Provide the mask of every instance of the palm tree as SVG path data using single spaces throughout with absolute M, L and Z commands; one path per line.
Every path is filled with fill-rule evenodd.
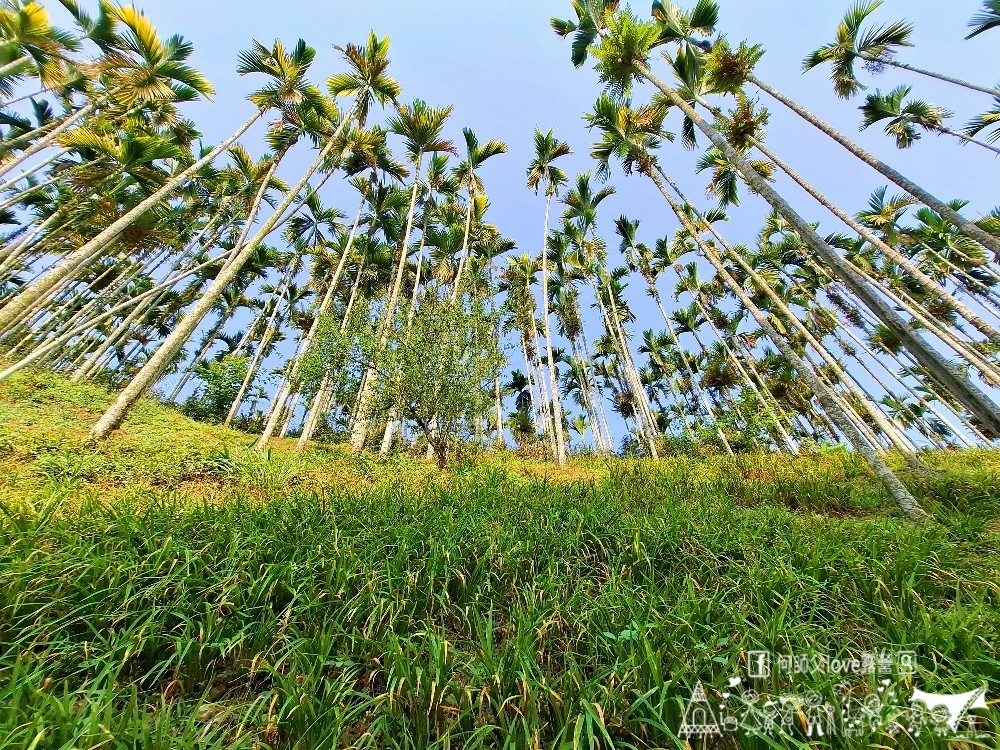
M 239 413 L 244 399 L 254 380 L 261 362 L 272 343 L 276 330 L 278 316 L 281 309 L 281 302 L 284 298 L 291 280 L 291 275 L 287 271 L 278 287 L 265 287 L 262 291 L 271 294 L 271 300 L 262 310 L 262 314 L 267 314 L 267 308 L 269 304 L 270 312 L 249 364 L 243 381 L 232 403 L 222 426 L 228 427 Z
M 897 48 L 913 46 L 910 37 L 914 30 L 913 26 L 905 22 L 897 22 L 863 31 L 862 26 L 871 14 L 882 6 L 883 0 L 860 0 L 847 11 L 838 29 L 836 40 L 810 53 L 803 62 L 803 68 L 807 71 L 826 63 L 831 63 L 833 67 L 832 78 L 837 95 L 844 99 L 849 98 L 864 88 L 856 78 L 855 64 L 859 59 L 870 69 L 877 71 L 886 66 L 898 68 L 970 89 L 993 95 L 1000 93 L 997 89 L 984 87 L 956 78 L 910 66 L 895 59 Z
M 482 194 L 484 186 L 476 171 L 489 159 L 508 152 L 507 144 L 494 139 L 480 145 L 478 138 L 470 128 L 464 128 L 463 133 L 466 144 L 466 157 L 454 171 L 454 180 L 466 189 L 467 203 L 463 244 L 452 292 L 452 301 L 457 300 L 468 259 L 468 246 L 474 212 L 478 196 Z
M 919 129 L 953 136 L 967 143 L 975 144 L 999 154 L 1000 149 L 977 140 L 963 133 L 952 130 L 944 126 L 944 120 L 953 115 L 950 112 L 918 99 L 903 102 L 912 89 L 908 86 L 899 86 L 886 95 L 878 91 L 867 96 L 865 104 L 860 108 L 864 116 L 861 130 L 866 129 L 876 123 L 889 120 L 885 127 L 886 133 L 895 138 L 897 148 L 903 149 L 911 147 L 920 137 Z
M 66 116 L 54 119 L 42 127 L 9 140 L 4 144 L 8 148 L 26 146 L 18 157 L 7 161 L 0 169 L 0 176 L 5 176 L 33 155 L 55 144 L 58 137 L 83 118 L 103 109 L 105 117 L 112 120 L 128 120 L 135 117 L 138 108 L 160 112 L 161 122 L 171 118 L 173 111 L 172 102 L 194 100 L 200 95 L 212 95 L 212 85 L 197 71 L 186 64 L 194 48 L 180 36 L 174 36 L 163 42 L 147 18 L 132 6 L 122 7 L 108 3 L 102 6 L 98 20 L 81 23 L 87 35 L 95 41 L 105 54 L 97 65 L 103 89 L 93 93 L 89 84 L 85 89 L 90 101 L 74 111 L 71 105 Z M 62 97 L 71 103 L 73 91 L 68 88 Z M 125 28 L 120 32 L 116 31 L 119 25 Z
M 79 50 L 80 42 L 74 35 L 52 26 L 47 9 L 35 0 L 5 0 L 0 6 L 0 77 L 0 95 L 9 97 L 10 80 L 30 73 L 37 77 L 45 89 L 63 82 L 68 54 Z
M 410 313 L 411 319 L 416 308 L 418 296 L 423 280 L 425 250 L 427 245 L 440 248 L 449 244 L 450 238 L 446 239 L 436 231 L 433 221 L 445 221 L 445 206 L 457 199 L 460 185 L 448 170 L 448 158 L 446 154 L 434 154 L 431 159 L 425 177 L 425 192 L 423 196 L 422 207 L 421 238 L 410 302 Z
M 550 282 L 551 305 L 559 327 L 559 333 L 569 340 L 573 355 L 569 359 L 570 370 L 565 377 L 573 380 L 578 387 L 577 394 L 580 404 L 586 409 L 592 429 L 597 452 L 602 454 L 613 447 L 610 437 L 606 438 L 602 421 L 603 411 L 603 397 L 595 393 L 595 384 L 592 377 L 589 353 L 584 332 L 585 326 L 579 300 L 579 292 L 574 283 L 580 276 L 578 269 L 574 267 L 569 251 L 569 241 L 564 232 L 551 232 L 549 239 L 549 250 L 555 270 Z
M 536 320 L 537 303 L 531 288 L 540 270 L 540 261 L 523 253 L 516 257 L 508 257 L 508 266 L 501 274 L 501 291 L 506 293 L 505 306 L 508 312 L 507 331 L 516 330 L 520 333 L 522 353 L 525 361 L 525 371 L 532 395 L 537 382 L 538 394 L 537 402 L 533 395 L 532 400 L 537 406 L 539 416 L 535 423 L 541 422 L 553 459 L 558 455 L 553 424 L 549 414 L 550 401 L 546 394 L 545 378 L 538 364 L 539 359 L 538 346 L 539 336 Z M 532 418 L 536 417 L 533 409 Z
M 327 162 L 339 139 L 351 121 L 362 113 L 372 98 L 382 101 L 393 99 L 398 92 L 398 84 L 386 75 L 388 40 L 370 35 L 368 48 L 349 46 L 344 54 L 353 73 L 346 79 L 335 77 L 327 84 L 333 94 L 347 89 L 355 94 L 353 106 L 327 138 L 316 159 L 253 238 L 246 242 L 240 251 L 220 273 L 206 292 L 165 340 L 139 373 L 123 391 L 90 433 L 93 438 L 102 439 L 119 426 L 137 400 L 155 383 L 222 292 L 233 280 L 252 253 L 275 228 L 282 216 L 295 201 L 314 173 Z M 302 63 L 313 61 L 314 53 L 304 48 L 292 56 L 282 55 L 280 61 L 273 57 L 265 59 L 259 53 L 250 68 L 258 66 L 275 74 L 275 82 L 251 97 L 261 107 L 269 107 L 276 99 L 283 101 L 294 93 L 308 92 L 312 97 L 312 89 L 303 78 L 309 66 Z M 366 86 L 358 87 L 358 81 L 366 81 Z
M 768 158 L 770 164 L 779 168 L 823 206 L 894 263 L 907 272 L 926 293 L 940 300 L 949 309 L 959 314 L 994 343 L 1000 344 L 1000 333 L 936 280 L 922 270 L 920 266 L 895 247 L 895 238 L 881 239 L 860 222 L 839 208 L 823 194 L 744 129 L 744 134 L 757 149 Z M 736 181 L 742 178 L 739 172 L 727 164 L 726 169 L 732 179 L 726 178 L 727 201 L 735 200 Z M 743 108 L 749 104 L 746 99 L 741 97 L 740 109 L 730 118 L 745 124 L 751 120 L 757 121 Z M 715 108 L 709 108 L 721 121 L 726 122 L 728 118 Z M 750 162 L 751 166 L 756 172 L 761 173 L 758 162 Z M 906 206 L 914 202 L 908 198 Z M 703 100 L 698 103 L 708 106 Z M 975 245 L 972 241 L 968 239 L 968 244 Z M 707 158 L 699 164 L 705 165 Z M 897 200 L 896 205 L 903 205 Z
M 400 243 L 401 248 L 394 281 L 387 300 L 382 325 L 388 325 L 400 293 L 407 258 L 410 251 L 410 242 L 421 181 L 424 155 L 436 153 L 456 153 L 454 145 L 441 136 L 454 107 L 432 108 L 419 99 L 412 106 L 400 105 L 396 116 L 390 120 L 389 131 L 404 137 L 406 150 L 414 167 L 414 175 L 409 208 L 406 221 L 406 228 Z
M 240 54 L 239 74 L 262 73 L 274 80 L 248 98 L 258 107 L 253 115 L 228 138 L 199 159 L 170 177 L 164 184 L 93 238 L 65 256 L 62 260 L 21 291 L 12 301 L 0 309 L 0 330 L 10 324 L 59 283 L 95 257 L 130 228 L 145 214 L 182 189 L 192 177 L 226 151 L 271 108 L 318 101 L 318 94 L 303 78 L 315 56 L 315 51 L 300 40 L 290 54 L 277 42 L 271 51 L 256 42 L 251 50 Z M 177 82 L 208 95 L 211 91 L 210 85 L 195 71 L 178 61 L 165 61 L 158 68 L 166 80 L 156 79 L 154 90 Z M 171 55 L 183 58 L 190 53 L 190 49 L 178 48 Z M 147 46 L 156 50 L 163 46 L 156 40 L 147 40 Z
M 659 34 L 654 24 L 639 24 L 629 12 L 621 12 L 616 15 L 604 14 L 601 27 L 592 19 L 592 33 L 578 24 L 568 24 L 572 29 L 594 38 L 599 35 L 603 44 L 593 52 L 598 56 L 602 81 L 626 94 L 634 78 L 641 77 L 651 82 L 676 106 L 749 178 L 752 170 L 719 133 L 709 126 L 683 98 L 652 74 L 645 61 Z M 659 182 L 663 195 L 688 233 L 698 241 L 703 254 L 769 337 L 816 393 L 826 409 L 836 420 L 838 428 L 850 439 L 903 509 L 913 517 L 922 513 L 913 497 L 869 444 L 854 422 L 847 416 L 833 392 L 793 350 L 723 265 L 709 245 L 700 241 L 698 233 L 688 216 L 670 197 Z M 641 127 L 621 127 L 631 119 L 611 110 L 613 101 L 604 104 L 604 118 L 609 126 L 631 136 L 603 144 L 607 154 L 620 153 L 627 168 L 637 164 L 656 182 L 660 179 L 651 167 L 656 163 L 645 146 L 651 139 L 643 135 Z M 758 174 L 751 186 L 773 205 L 778 204 L 791 223 L 812 234 L 811 248 L 829 248 Z M 568 28 L 565 21 L 557 30 Z
M 394 276 L 379 321 L 380 347 L 386 346 L 402 288 L 404 274 L 411 249 L 410 243 L 421 184 L 421 179 L 424 157 L 430 153 L 456 153 L 453 144 L 441 136 L 454 107 L 434 108 L 421 100 L 417 100 L 411 105 L 398 105 L 396 115 L 389 121 L 389 131 L 402 136 L 414 170 L 409 206 L 405 223 L 405 229 L 399 241 L 399 256 Z M 351 437 L 352 448 L 358 452 L 363 448 L 367 439 L 369 423 L 368 414 L 370 400 L 374 390 L 376 373 L 374 361 L 369 368 L 358 398 L 357 412 L 360 418 L 356 420 Z
M 735 51 L 723 39 L 713 45 L 707 69 L 714 91 L 738 91 L 747 81 L 781 103 L 801 118 L 835 141 L 868 166 L 877 171 L 921 202 L 938 212 L 955 226 L 984 246 L 1000 254 L 1000 240 L 973 222 L 963 217 L 946 202 L 934 196 L 928 191 L 867 151 L 800 105 L 754 75 L 753 69 L 763 53 L 759 46 L 749 47 L 743 44 Z
M 638 271 L 646 283 L 647 293 L 656 303 L 666 326 L 666 331 L 674 346 L 681 355 L 691 385 L 716 428 L 716 433 L 726 451 L 732 456 L 732 450 L 724 433 L 719 427 L 712 407 L 701 390 L 701 386 L 690 361 L 683 353 L 683 348 L 677 335 L 677 330 L 691 332 L 698 341 L 700 348 L 705 351 L 697 334 L 698 326 L 707 319 L 697 311 L 685 310 L 677 310 L 670 316 L 666 313 L 656 282 L 657 272 L 654 268 L 653 254 L 648 247 L 637 241 L 638 221 L 631 221 L 623 215 L 616 223 L 616 231 L 622 239 L 620 248 L 631 268 Z M 671 264 L 675 257 L 665 262 Z M 665 243 L 661 248 L 666 249 Z
M 548 251 L 549 226 L 552 198 L 558 195 L 561 186 L 568 182 L 565 173 L 553 162 L 572 153 L 567 143 L 559 141 L 551 130 L 546 135 L 536 129 L 534 136 L 535 156 L 527 170 L 527 186 L 537 194 L 544 187 L 546 203 L 541 256 L 542 316 L 546 344 L 549 384 L 553 410 L 553 420 L 555 427 L 556 459 L 559 466 L 565 465 L 567 458 L 558 380 L 553 354 L 554 349 L 551 331 L 549 298 L 548 294 L 549 276 Z
M 976 117 L 968 123 L 962 132 L 963 135 L 971 138 L 988 129 L 993 128 L 993 131 L 987 135 L 986 141 L 991 144 L 1000 140 L 1000 96 L 994 97 L 994 105 L 992 109 L 983 114 Z
M 813 252 L 826 263 L 838 279 L 905 343 L 907 349 L 974 414 L 986 424 L 1000 426 L 1000 408 L 981 390 L 967 379 L 957 375 L 942 355 L 926 341 L 889 305 L 879 296 L 862 274 L 846 261 L 770 186 L 765 178 L 755 172 L 719 132 L 703 119 L 687 101 L 652 72 L 647 63 L 652 47 L 660 40 L 656 24 L 641 23 L 627 10 L 613 15 L 607 14 L 599 33 L 602 44 L 593 47 L 602 81 L 623 94 L 629 93 L 634 80 L 643 79 L 655 86 L 671 104 L 681 110 L 743 174 L 750 186 L 793 226 Z
M 854 446 L 881 480 L 890 494 L 910 517 L 916 518 L 924 514 L 915 499 L 891 471 L 882 458 L 869 444 L 858 425 L 846 412 L 841 402 L 827 383 L 823 381 L 787 342 L 731 275 L 708 244 L 699 242 L 702 252 L 743 305 L 749 311 L 763 331 L 813 391 L 836 426 Z M 692 236 L 697 238 L 697 230 L 683 212 L 677 212 L 678 218 Z
M 967 40 L 987 31 L 995 28 L 1000 27 L 1000 0 L 983 0 L 983 10 L 973 17 L 968 24 L 973 30 L 966 38 Z
M 308 354 L 309 346 L 317 334 L 319 325 L 332 300 L 353 250 L 366 205 L 376 195 L 390 196 L 390 192 L 380 193 L 374 189 L 379 172 L 393 180 L 402 181 L 408 174 L 407 168 L 393 158 L 386 145 L 384 132 L 379 127 L 369 130 L 359 129 L 348 136 L 350 155 L 344 165 L 344 171 L 353 176 L 349 182 L 361 193 L 361 202 L 349 235 L 338 233 L 336 250 L 339 254 L 335 269 L 326 281 L 327 293 L 314 318 L 312 327 L 307 337 L 307 344 L 303 349 L 303 356 Z M 327 375 L 318 388 L 297 445 L 298 450 L 304 449 L 317 425 L 321 413 L 330 397 L 331 378 Z M 354 301 L 361 276 L 359 272 L 350 293 L 350 300 Z M 350 309 L 350 303 L 345 311 L 344 325 Z M 366 170 L 370 174 L 366 180 L 362 175 Z
M 628 345 L 628 335 L 621 324 L 616 296 L 606 285 L 612 278 L 602 271 L 607 259 L 603 241 L 598 237 L 596 220 L 598 207 L 616 192 L 610 185 L 595 191 L 592 185 L 592 177 L 590 173 L 577 174 L 575 186 L 567 194 L 563 201 L 567 207 L 562 218 L 567 221 L 562 232 L 575 248 L 576 261 L 584 271 L 584 275 L 592 284 L 607 332 L 613 342 L 626 375 L 626 381 L 631 392 L 631 403 L 638 412 L 640 422 L 652 455 L 656 455 L 655 439 L 659 431 L 647 400 Z M 600 164 L 598 176 L 602 178 L 606 177 L 606 172 Z

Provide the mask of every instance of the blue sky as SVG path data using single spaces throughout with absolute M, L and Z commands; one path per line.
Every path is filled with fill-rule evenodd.
M 582 120 L 601 90 L 592 70 L 575 70 L 569 61 L 569 44 L 556 37 L 548 25 L 550 16 L 570 16 L 570 3 L 559 0 L 508 0 L 490 3 L 465 0 L 351 2 L 303 0 L 148 0 L 139 3 L 163 34 L 181 33 L 195 44 L 193 63 L 211 79 L 219 91 L 213 103 L 190 106 L 187 112 L 211 142 L 224 137 L 252 111 L 244 97 L 255 83 L 234 73 L 237 54 L 255 38 L 266 44 L 277 38 L 290 45 L 301 36 L 319 51 L 312 78 L 318 82 L 341 69 L 332 45 L 363 41 L 370 29 L 391 38 L 392 74 L 402 83 L 404 101 L 421 98 L 433 105 L 455 105 L 448 136 L 460 142 L 462 127 L 471 127 L 482 139 L 499 138 L 510 144 L 510 154 L 492 159 L 482 171 L 492 205 L 488 220 L 518 242 L 519 250 L 536 254 L 540 248 L 544 201 L 525 187 L 525 169 L 532 156 L 532 131 L 552 129 L 575 150 L 561 165 L 570 174 L 594 168 L 588 154 L 593 139 Z M 1000 203 L 994 157 L 973 147 L 960 147 L 945 137 L 927 136 L 910 151 L 900 152 L 878 128 L 858 133 L 860 100 L 843 101 L 834 97 L 826 69 L 801 74 L 801 59 L 810 51 L 833 37 L 838 22 L 851 0 L 722 0 L 722 31 L 733 41 L 747 39 L 768 49 L 757 74 L 851 136 L 939 197 L 972 199 L 969 213 L 978 216 Z M 988 85 L 1000 80 L 996 35 L 986 34 L 964 42 L 967 20 L 978 10 L 981 0 L 887 0 L 875 18 L 879 23 L 904 18 L 916 25 L 915 48 L 904 52 L 902 60 Z M 865 206 L 870 193 L 886 181 L 761 94 L 772 115 L 768 145 L 852 214 Z M 602 233 L 614 247 L 613 220 L 623 214 L 643 221 L 639 238 L 648 243 L 673 232 L 676 224 L 655 188 L 640 176 L 626 178 L 619 173 L 613 179 L 619 193 L 603 205 Z M 914 85 L 914 94 L 956 112 L 953 127 L 990 107 L 989 98 L 890 68 L 876 78 L 863 74 L 872 86 L 887 90 L 901 83 Z M 676 144 L 665 147 L 661 159 L 692 198 L 703 198 L 706 180 L 690 168 L 698 154 Z M 751 243 L 766 210 L 762 203 L 749 196 L 724 228 L 730 241 Z M 793 185 L 779 179 L 778 185 L 807 219 L 819 221 L 829 233 L 841 227 Z M 664 327 L 636 279 L 628 289 L 638 320 L 633 330 Z M 332 187 L 324 199 L 353 214 L 354 200 L 344 188 Z M 307 163 L 304 154 L 284 165 L 285 177 L 294 181 L 296 168 Z M 250 138 L 246 143 L 257 156 L 264 146 Z M 674 279 L 664 278 L 662 292 L 672 291 Z M 646 14 L 646 2 L 633 7 Z
M 163 33 L 181 33 L 195 43 L 194 63 L 210 77 L 219 92 L 214 102 L 188 109 L 208 140 L 223 138 L 251 109 L 243 99 L 254 83 L 235 74 L 236 54 L 252 40 L 293 42 L 300 37 L 319 50 L 313 78 L 319 82 L 340 68 L 332 45 L 363 40 L 370 29 L 392 38 L 393 75 L 402 83 L 404 101 L 419 97 L 435 105 L 454 104 L 450 136 L 459 140 L 461 127 L 471 127 L 483 138 L 499 137 L 510 144 L 510 155 L 492 160 L 483 172 L 493 205 L 491 219 L 528 250 L 539 243 L 541 203 L 524 186 L 524 170 L 531 157 L 532 130 L 551 128 L 577 152 L 563 164 L 571 172 L 590 169 L 589 146 L 593 140 L 581 121 L 600 91 L 592 70 L 575 70 L 569 62 L 568 44 L 554 36 L 547 22 L 552 15 L 569 15 L 569 2 L 520 0 L 491 3 L 450 0 L 357 3 L 286 0 L 278 4 L 256 0 L 148 0 L 140 4 Z M 849 0 L 802 4 L 801 0 L 722 0 L 722 30 L 733 40 L 745 39 L 762 44 L 768 51 L 758 70 L 761 76 L 942 197 L 978 198 L 973 208 L 984 211 L 1000 200 L 990 158 L 930 135 L 909 152 L 899 152 L 877 128 L 858 134 L 858 102 L 835 99 L 824 70 L 802 75 L 799 61 L 811 50 L 831 37 Z M 905 61 L 988 84 L 1000 79 L 1000 58 L 989 33 L 965 42 L 966 23 L 978 8 L 981 0 L 887 0 L 876 19 L 886 21 L 904 17 L 916 25 L 916 47 L 903 53 Z M 848 209 L 860 208 L 882 178 L 840 153 L 840 148 L 764 99 L 772 114 L 771 146 Z M 989 99 L 904 72 L 889 70 L 872 81 L 884 90 L 904 82 L 913 85 L 915 94 L 957 112 L 956 124 L 987 108 Z M 663 214 L 658 197 L 640 178 L 616 179 L 620 194 L 608 209 L 653 219 Z M 666 161 L 694 195 L 700 194 L 705 181 L 691 174 L 692 155 L 677 145 L 666 148 Z M 747 214 L 760 216 L 761 206 L 747 202 Z M 673 228 L 649 226 L 657 235 Z

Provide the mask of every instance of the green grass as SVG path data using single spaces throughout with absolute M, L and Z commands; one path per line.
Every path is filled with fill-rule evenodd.
M 109 394 L 32 372 L 0 388 L 0 501 L 0 748 L 684 748 L 677 735 L 685 702 L 698 679 L 717 691 L 733 676 L 746 674 L 747 650 L 847 655 L 909 648 L 919 654 L 920 673 L 896 680 L 899 691 L 962 692 L 989 681 L 991 703 L 1000 691 L 1000 491 L 997 454 L 984 451 L 927 456 L 939 474 L 905 479 L 938 520 L 915 525 L 903 518 L 854 456 L 839 454 L 792 459 L 766 456 L 653 462 L 579 460 L 564 472 L 508 456 L 485 456 L 442 475 L 417 460 L 356 457 L 332 448 L 296 456 L 280 445 L 266 458 L 245 450 L 248 436 L 192 423 L 150 402 L 120 435 L 99 448 L 84 446 L 87 423 Z M 726 736 L 711 747 L 948 746 L 948 740 L 868 734 L 849 740 L 808 738 L 798 729 L 776 740 Z M 815 690 L 831 698 L 837 678 L 811 675 L 756 680 L 754 690 L 771 696 Z M 994 747 L 995 705 L 977 721 L 987 735 L 977 746 Z M 854 693 L 875 692 L 877 676 L 852 678 Z

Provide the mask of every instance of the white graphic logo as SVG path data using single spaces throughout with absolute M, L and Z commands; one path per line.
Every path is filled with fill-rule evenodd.
M 681 737 L 693 737 L 700 738 L 721 735 L 721 730 L 712 707 L 707 697 L 701 682 L 698 681 L 685 710 L 684 718 L 679 733 Z
M 894 736 L 904 732 L 912 736 L 928 733 L 941 737 L 970 738 L 987 736 L 977 733 L 975 717 L 969 711 L 987 708 L 987 683 L 966 693 L 954 694 L 929 693 L 915 688 L 908 702 L 892 675 L 908 678 L 917 672 L 917 655 L 911 651 L 862 655 L 858 658 L 809 654 L 773 654 L 767 651 L 751 651 L 746 653 L 746 670 L 752 681 L 772 677 L 781 682 L 809 674 L 881 676 L 871 693 L 859 693 L 850 680 L 834 685 L 833 694 L 824 696 L 817 692 L 758 692 L 739 677 L 730 678 L 726 689 L 709 694 L 701 681 L 697 682 L 686 705 L 679 733 L 680 738 L 706 739 L 739 732 L 752 737 L 782 738 L 801 732 L 808 738 L 833 736 L 864 737 L 872 733 Z M 768 680 L 767 685 L 773 689 L 779 686 Z
M 986 698 L 987 686 L 983 684 L 980 688 L 961 694 L 941 694 L 927 693 L 915 688 L 910 704 L 917 702 L 923 703 L 927 710 L 933 712 L 941 708 L 945 709 L 949 717 L 946 724 L 953 732 L 957 731 L 959 724 L 969 710 L 976 708 L 987 709 Z

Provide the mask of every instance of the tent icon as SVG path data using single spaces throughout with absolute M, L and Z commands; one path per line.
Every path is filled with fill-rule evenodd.
M 700 680 L 696 685 L 686 707 L 683 721 L 679 731 L 679 737 L 703 737 L 718 736 L 722 734 L 715 714 L 710 704 Z

